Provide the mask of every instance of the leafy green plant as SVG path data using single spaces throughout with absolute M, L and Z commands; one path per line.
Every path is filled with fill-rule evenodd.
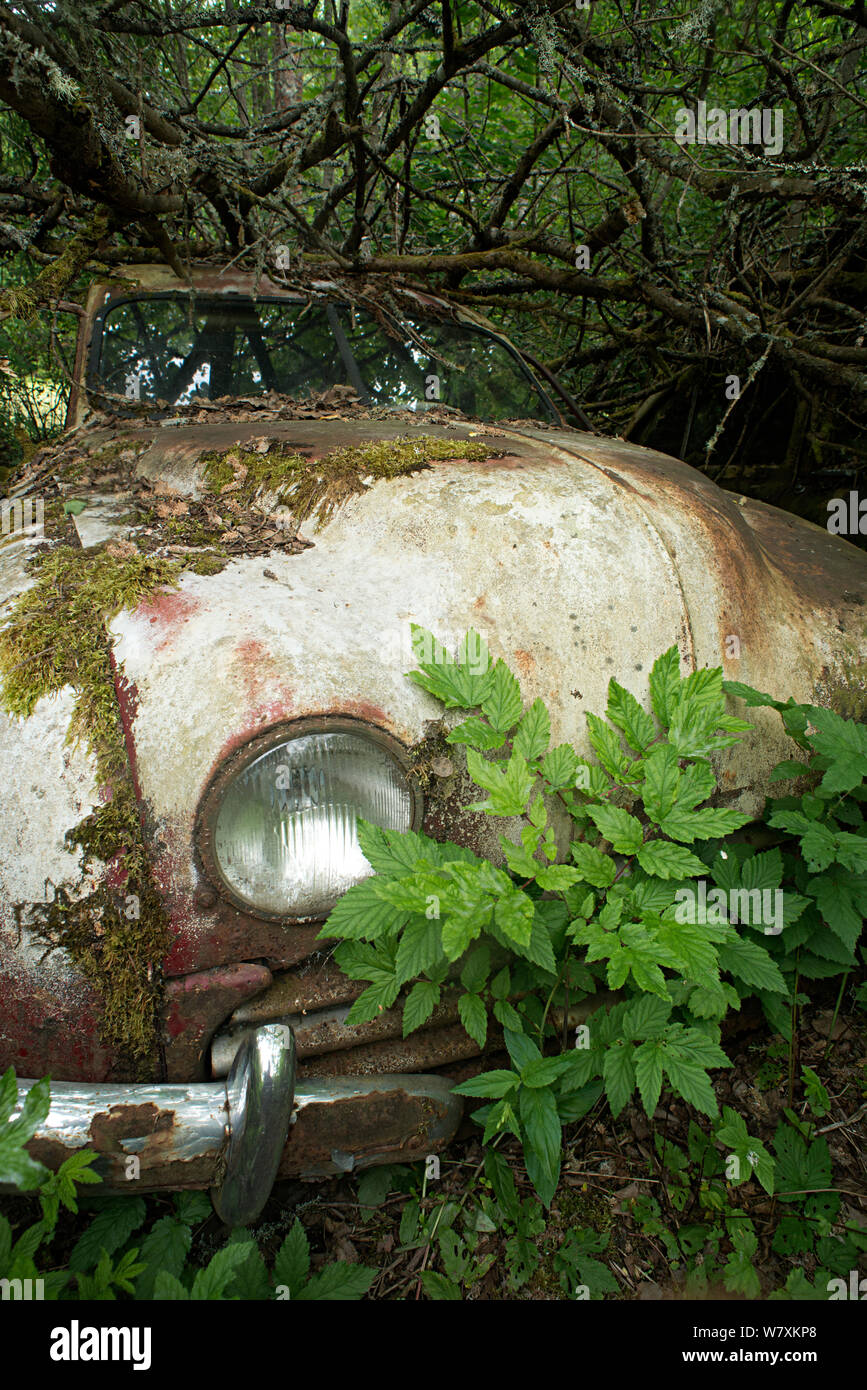
M 772 772 L 772 780 L 803 779 L 807 787 L 798 795 L 770 799 L 765 813 L 768 826 L 782 832 L 783 853 L 775 850 L 774 873 L 780 868 L 795 887 L 803 906 L 796 918 L 788 917 L 784 934 L 768 946 L 784 976 L 817 979 L 846 974 L 858 964 L 856 952 L 867 910 L 867 828 L 862 807 L 867 798 L 867 729 L 858 722 L 813 705 L 779 701 L 740 682 L 724 682 L 725 692 L 742 698 L 749 707 L 769 706 L 779 713 L 787 733 L 802 748 L 806 759 L 782 761 Z M 769 1018 L 778 1031 L 785 1031 L 786 1021 L 773 1001 L 764 1000 Z
M 42 1078 L 28 1090 L 16 1119 L 10 1119 L 19 1094 L 14 1069 L 10 1067 L 0 1080 L 0 1181 L 13 1184 L 25 1193 L 37 1188 L 42 1217 L 13 1239 L 13 1230 L 7 1218 L 0 1213 L 0 1279 L 42 1281 L 44 1297 L 53 1301 L 61 1296 L 72 1276 L 69 1270 L 40 1270 L 36 1263 L 37 1252 L 49 1243 L 54 1233 L 61 1207 L 77 1214 L 77 1185 L 98 1184 L 102 1180 L 90 1167 L 98 1155 L 90 1151 L 80 1151 L 67 1158 L 55 1173 L 30 1157 L 25 1147 L 47 1115 L 50 1107 L 50 1080 Z M 129 1270 L 101 1271 L 100 1278 L 107 1285 L 114 1279 L 127 1280 Z M 91 1291 L 80 1296 L 97 1297 L 101 1296 Z
M 30 1190 L 46 1180 L 49 1171 L 30 1157 L 25 1147 L 47 1115 L 50 1107 L 50 1083 L 48 1078 L 44 1078 L 31 1087 L 25 1097 L 19 1115 L 13 1121 L 11 1117 L 19 1099 L 14 1069 L 10 1067 L 0 1080 L 0 1182 L 13 1183 L 22 1190 Z
M 620 1288 L 609 1268 L 595 1257 L 605 1251 L 609 1244 L 610 1236 L 609 1232 L 599 1233 L 583 1227 L 577 1227 L 568 1232 L 553 1259 L 554 1270 L 559 1274 L 562 1288 L 567 1296 L 581 1299 L 595 1300 L 603 1298 L 607 1294 L 619 1294 Z
M 414 832 L 396 833 L 362 822 L 359 840 L 375 874 L 343 896 L 322 931 L 341 940 L 335 958 L 349 977 L 369 982 L 347 1019 L 359 1023 L 394 1005 L 403 990 L 404 1034 L 424 1025 L 445 992 L 455 994 L 464 1029 L 483 1048 L 490 1015 L 502 1025 L 512 1068 L 485 1073 L 455 1088 L 462 1094 L 491 1101 L 476 1114 L 486 1142 L 507 1129 L 521 1140 L 529 1174 L 542 1200 L 549 1205 L 559 1179 L 562 1126 L 585 1114 L 603 1091 L 614 1114 L 619 1114 L 635 1092 L 651 1117 L 665 1086 L 709 1117 L 718 1114 L 709 1072 L 731 1064 L 720 1046 L 720 1020 L 748 994 L 777 995 L 789 1006 L 789 988 L 765 943 L 749 933 L 762 925 L 720 917 L 699 921 L 686 910 L 708 865 L 690 846 L 707 846 L 743 826 L 746 816 L 708 803 L 717 786 L 709 758 L 752 726 L 726 713 L 721 670 L 699 670 L 682 679 L 676 646 L 659 657 L 649 674 L 651 714 L 615 679 L 609 683 L 606 719 L 588 714 L 588 736 L 597 761 L 583 760 L 569 744 L 550 747 L 550 719 L 541 699 L 525 710 L 517 680 L 502 660 L 493 661 L 481 637 L 470 630 L 454 660 L 428 631 L 412 628 L 419 668 L 410 677 L 449 708 L 469 714 L 447 736 L 448 743 L 465 748 L 468 772 L 485 796 L 470 809 L 521 822 L 518 840 L 499 835 L 506 867 L 500 868 L 464 848 Z M 573 1048 L 563 1047 L 561 1019 L 575 1003 L 596 993 L 601 984 L 621 994 L 596 1011 Z M 554 807 L 570 818 L 570 862 L 559 862 Z M 807 901 L 787 894 L 787 920 L 794 921 Z M 776 876 L 777 863 L 760 863 L 762 883 Z

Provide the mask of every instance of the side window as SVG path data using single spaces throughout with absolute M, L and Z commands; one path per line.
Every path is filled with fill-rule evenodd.
M 0 487 L 7 474 L 21 465 L 35 449 L 58 434 L 64 427 L 74 365 L 78 325 L 77 315 L 59 310 L 55 315 L 39 315 L 30 323 L 7 317 L 0 330 Z

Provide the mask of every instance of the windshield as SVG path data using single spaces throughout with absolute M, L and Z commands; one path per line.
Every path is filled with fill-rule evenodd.
M 93 338 L 90 387 L 130 399 L 177 407 L 205 400 L 279 392 L 303 401 L 337 385 L 350 386 L 365 403 L 420 411 L 440 403 L 485 420 L 529 418 L 550 420 L 555 412 L 521 361 L 504 343 L 482 330 L 450 322 L 412 320 L 400 331 L 369 314 L 340 304 L 160 295 L 120 300 L 109 305 Z

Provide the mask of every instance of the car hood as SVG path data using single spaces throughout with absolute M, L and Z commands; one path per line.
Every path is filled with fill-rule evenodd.
M 381 727 L 411 748 L 443 714 L 439 704 L 405 677 L 414 664 L 409 626 L 416 622 L 451 644 L 474 626 L 519 674 L 526 701 L 542 696 L 551 711 L 553 742 L 567 740 L 590 756 L 585 714 L 603 711 L 612 675 L 644 701 L 651 661 L 676 642 L 686 669 L 723 664 L 725 675 L 779 695 L 848 707 L 863 700 L 867 556 L 817 527 L 723 491 L 687 465 L 629 444 L 564 430 L 353 419 L 309 420 L 270 424 L 266 433 L 316 457 L 340 446 L 416 434 L 489 443 L 492 454 L 482 463 L 447 459 L 406 477 L 380 482 L 348 501 L 301 553 L 238 557 L 216 576 L 184 575 L 178 588 L 113 621 L 111 633 L 140 792 L 160 846 L 158 869 L 179 935 L 170 968 L 179 971 L 239 958 L 238 941 L 229 941 L 195 905 L 199 879 L 193 843 L 195 816 L 205 786 L 232 750 L 274 724 L 313 715 L 349 714 Z M 757 710 L 757 732 L 719 757 L 723 797 L 754 816 L 761 811 L 771 766 L 791 749 L 773 712 Z M 241 442 L 236 425 L 216 424 L 157 439 L 140 457 L 139 469 L 192 496 L 201 486 L 200 452 Z M 497 857 L 497 837 L 463 805 L 478 795 L 457 770 L 428 801 L 428 822 L 440 833 Z M 250 955 L 271 958 L 275 938 L 288 958 L 285 930 L 257 923 L 262 950 L 250 950 L 247 921 L 237 924 Z
M 725 493 L 691 467 L 646 449 L 566 429 L 347 413 L 263 416 L 129 427 L 139 477 L 192 498 L 203 491 L 202 454 L 271 439 L 315 458 L 342 447 L 406 436 L 455 440 L 455 457 L 363 489 L 317 530 L 313 521 L 302 528 L 309 545 L 234 556 L 218 574 L 184 573 L 178 587 L 114 618 L 109 629 L 128 750 L 161 892 L 174 936 L 165 971 L 183 991 L 212 971 L 213 1018 L 225 1017 L 240 999 L 263 988 L 273 970 L 298 965 L 314 951 L 319 926 L 286 927 L 237 912 L 205 880 L 194 841 L 203 792 L 231 753 L 267 729 L 304 717 L 339 714 L 377 725 L 418 754 L 441 748 L 443 708 L 404 674 L 414 666 L 409 625 L 420 624 L 451 645 L 473 626 L 519 675 L 525 700 L 544 699 L 551 713 L 552 742 L 568 741 L 590 758 L 586 713 L 603 713 L 612 676 L 646 703 L 649 670 L 656 655 L 677 643 L 684 670 L 723 665 L 725 677 L 860 716 L 865 706 L 867 556 L 828 532 L 763 504 Z M 20 733 L 0 719 L 0 763 L 8 762 L 8 797 L 0 833 L 0 863 L 21 865 L 20 844 L 30 844 L 31 879 L 3 890 L 10 901 L 37 900 L 46 870 L 55 884 L 75 881 L 79 861 L 57 843 L 97 800 L 92 765 L 81 748 L 21 766 Z M 762 809 L 773 764 L 793 751 L 773 710 L 750 711 L 756 731 L 715 758 L 721 800 L 755 817 Z M 456 750 L 448 748 L 450 768 L 426 787 L 425 829 L 498 860 L 500 830 L 517 837 L 519 823 L 491 824 L 466 807 L 479 797 Z M 27 723 L 29 743 L 59 748 L 73 702 L 43 701 Z M 480 462 L 457 457 L 469 439 L 490 448 Z M 105 536 L 124 524 L 108 519 Z

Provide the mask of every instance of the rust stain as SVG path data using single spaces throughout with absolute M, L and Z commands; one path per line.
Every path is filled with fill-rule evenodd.
M 521 674 L 524 678 L 529 678 L 535 670 L 536 662 L 532 654 L 522 649 L 517 649 L 514 653 L 515 662 L 518 667 Z
M 167 1036 L 165 1051 L 168 1072 L 174 1081 L 203 1079 L 207 1076 L 206 1055 L 213 1035 L 221 1023 L 242 1001 L 267 989 L 272 979 L 270 970 L 259 964 L 244 963 L 200 972 L 170 981 L 167 986 L 164 1008 L 164 1025 Z
M 354 716 L 366 722 L 386 729 L 391 732 L 396 732 L 394 722 L 389 714 L 380 707 L 369 702 L 358 700 L 342 700 L 339 705 L 333 706 L 328 712 L 334 714 L 344 714 Z
M 299 1111 L 281 1160 L 278 1177 L 313 1176 L 333 1171 L 334 1151 L 353 1153 L 359 1167 L 401 1152 L 409 1159 L 440 1150 L 453 1138 L 448 1132 L 439 1140 L 432 1139 L 429 1130 L 435 1124 L 443 1124 L 447 1115 L 446 1105 L 426 1097 L 413 1096 L 400 1089 L 372 1093 L 359 1098 L 349 1097 L 327 1104 L 308 1104 Z
M 171 1136 L 175 1121 L 174 1112 L 170 1110 L 162 1110 L 152 1102 L 142 1104 L 114 1105 L 107 1111 L 99 1112 L 93 1116 L 88 1131 L 94 1147 L 102 1153 L 124 1153 L 121 1140 L 158 1135 Z

